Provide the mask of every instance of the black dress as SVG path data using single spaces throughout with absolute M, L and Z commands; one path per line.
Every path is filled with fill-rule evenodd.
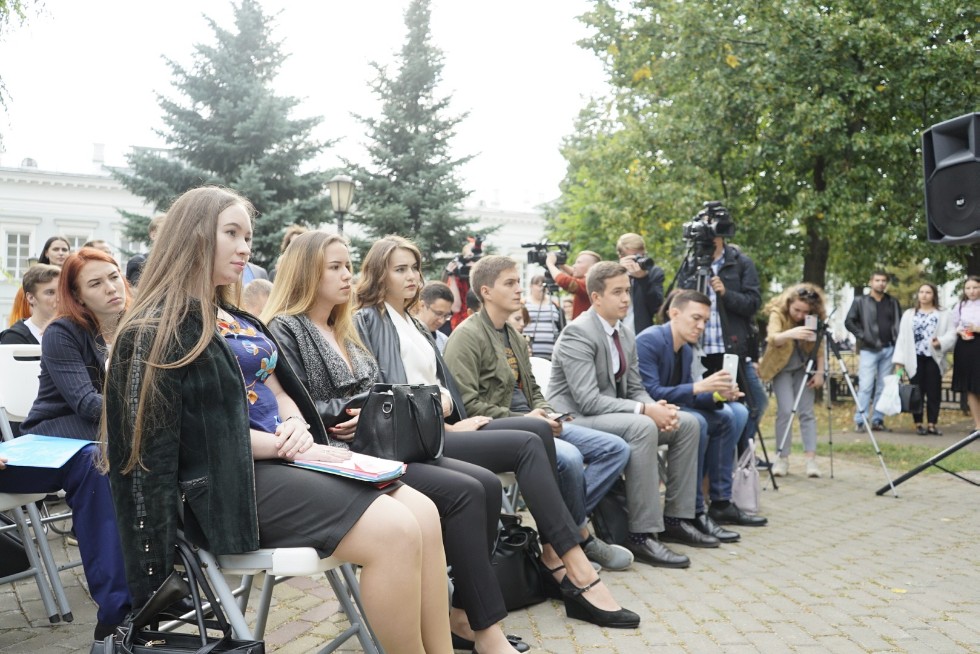
M 374 501 L 397 485 L 379 489 L 371 484 L 323 473 L 288 466 L 277 460 L 255 462 L 255 481 L 260 543 L 262 547 L 312 547 L 323 557 L 330 556 L 340 542 Z M 276 345 L 244 318 L 238 317 L 232 324 L 219 321 L 219 330 L 238 360 L 246 383 L 251 428 L 274 433 L 279 418 L 276 399 L 264 381 L 274 372 L 278 359 Z

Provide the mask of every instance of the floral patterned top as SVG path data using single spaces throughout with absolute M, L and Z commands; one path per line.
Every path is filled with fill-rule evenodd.
M 231 322 L 218 319 L 216 328 L 235 354 L 244 377 L 248 400 L 250 425 L 253 429 L 274 433 L 279 422 L 278 405 L 274 394 L 266 385 L 266 380 L 275 369 L 279 352 L 273 343 L 249 321 L 241 316 L 233 314 L 235 320 Z
M 913 324 L 913 330 L 916 354 L 926 356 L 932 356 L 931 340 L 936 334 L 938 323 L 938 312 L 934 311 L 928 312 L 916 311 L 914 315 Z

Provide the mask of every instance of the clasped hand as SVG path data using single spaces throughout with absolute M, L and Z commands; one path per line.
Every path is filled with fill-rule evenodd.
M 675 405 L 667 403 L 666 400 L 659 400 L 658 402 L 645 404 L 643 413 L 652 419 L 660 431 L 675 431 L 679 426 L 679 407 Z

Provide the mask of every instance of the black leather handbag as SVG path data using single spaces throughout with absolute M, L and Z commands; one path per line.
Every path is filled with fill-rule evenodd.
M 491 563 L 500 587 L 507 610 L 512 611 L 543 602 L 547 599 L 541 577 L 544 567 L 540 560 L 540 549 L 537 532 L 532 528 L 520 525 L 516 520 L 500 528 L 492 556 Z
M 901 413 L 923 414 L 923 399 L 921 389 L 918 385 L 899 383 L 899 393 L 901 401 Z
M 386 459 L 408 463 L 434 460 L 442 456 L 445 433 L 440 388 L 435 385 L 375 384 L 371 390 L 361 409 L 354 439 L 349 443 L 352 451 Z
M 116 633 L 93 643 L 90 654 L 201 654 L 221 653 L 265 654 L 263 641 L 246 641 L 232 638 L 232 630 L 203 572 L 193 547 L 182 538 L 178 537 L 177 554 L 185 569 L 186 578 L 175 570 L 131 620 L 117 629 Z M 161 612 L 178 600 L 185 598 L 189 593 L 194 606 L 198 634 L 151 631 L 147 626 L 160 620 Z M 207 635 L 207 628 L 220 630 L 222 635 L 216 638 Z M 202 602 L 201 591 L 210 605 L 206 612 Z

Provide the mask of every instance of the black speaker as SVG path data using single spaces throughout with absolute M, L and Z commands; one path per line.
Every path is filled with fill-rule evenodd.
M 928 241 L 948 245 L 959 245 L 980 242 L 980 112 L 962 116 L 934 125 L 923 133 L 923 152 L 925 183 L 925 195 Z

